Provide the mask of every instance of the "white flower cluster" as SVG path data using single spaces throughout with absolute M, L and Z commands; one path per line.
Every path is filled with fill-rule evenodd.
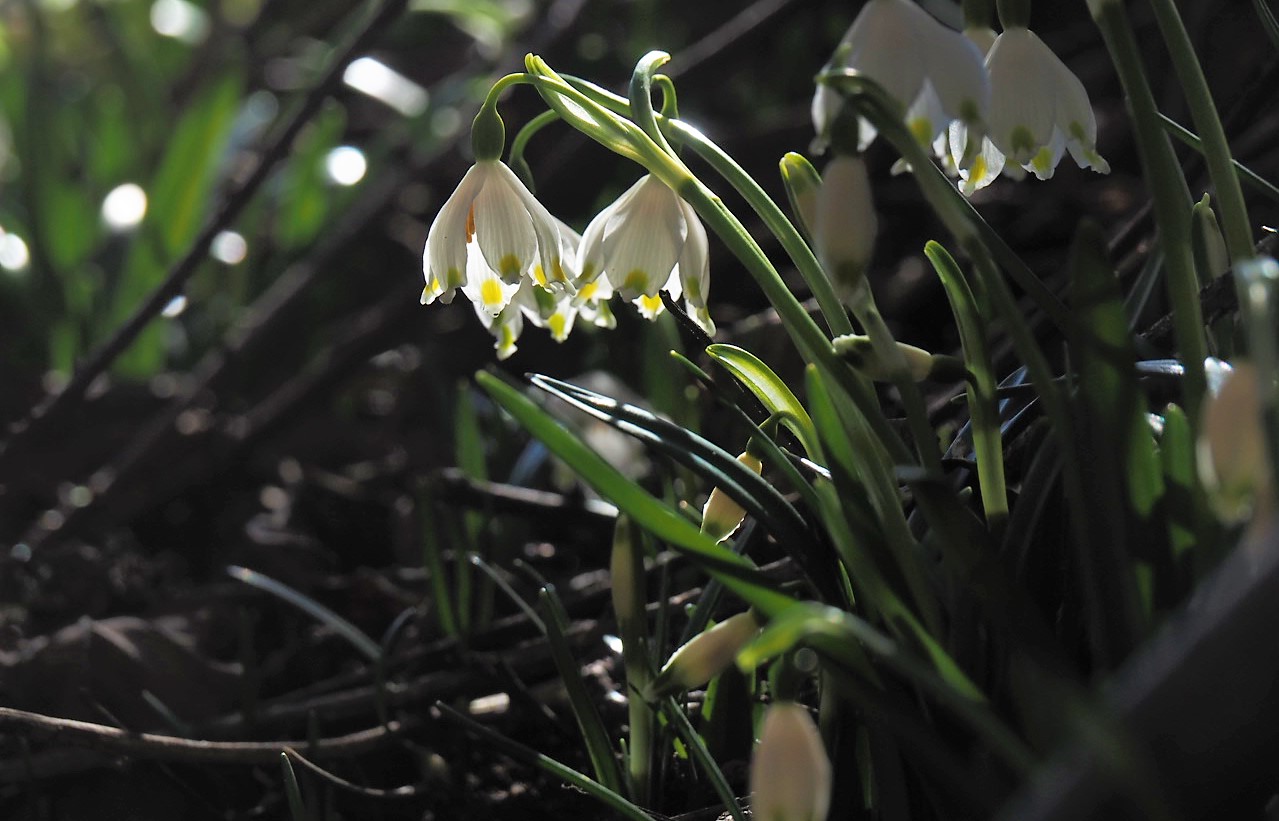
M 549 213 L 510 169 L 499 160 L 480 160 L 467 172 L 430 227 L 423 258 L 426 283 L 421 302 L 451 302 L 458 288 L 471 301 L 479 318 L 494 336 L 499 360 L 514 354 L 525 320 L 549 330 L 556 341 L 565 340 L 578 317 L 602 328 L 616 325 L 607 301 L 617 292 L 635 303 L 643 315 L 653 320 L 664 310 L 660 292 L 666 290 L 674 300 L 683 297 L 689 316 L 710 335 L 715 331 L 705 304 L 709 286 L 708 235 L 693 209 L 657 178 L 646 175 L 592 220 L 581 236 Z
M 874 80 L 902 106 L 908 128 L 923 143 L 932 146 L 944 163 L 960 176 L 962 189 L 968 194 L 990 183 L 1001 173 L 1019 177 L 1029 170 L 1042 180 L 1050 177 L 1066 151 L 1079 165 L 1106 174 L 1110 167 L 1096 151 L 1096 120 L 1084 85 L 1031 30 L 1012 25 L 996 36 L 991 30 L 975 29 L 961 34 L 942 25 L 910 0 L 868 0 L 838 47 L 830 67 L 851 69 Z M 820 134 L 826 134 L 841 106 L 837 93 L 819 84 L 813 103 L 814 124 Z M 859 122 L 859 150 L 865 148 L 876 135 L 872 125 Z

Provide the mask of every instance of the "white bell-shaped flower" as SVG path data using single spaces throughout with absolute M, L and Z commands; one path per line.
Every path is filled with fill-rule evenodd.
M 679 198 L 665 183 L 650 175 L 645 175 L 591 221 L 584 233 L 578 255 L 579 289 L 603 276 L 623 298 L 635 302 L 645 317 L 652 319 L 662 312 L 660 293 L 663 289 L 677 299 L 683 294 L 690 315 L 709 335 L 715 332 L 706 307 L 709 285 L 709 244 L 705 230 L 692 207 Z
M 1107 174 L 1110 165 L 1096 152 L 1097 123 L 1087 93 L 1082 83 L 1036 34 L 1023 27 L 1009 27 L 997 37 L 986 59 L 992 93 L 990 110 L 987 122 L 989 137 L 995 148 L 1006 157 L 1009 171 L 1013 167 L 1023 168 L 1041 179 L 1050 179 L 1063 154 L 1068 151 L 1079 167 Z
M 556 287 L 571 288 L 570 279 L 564 272 L 560 233 L 553 218 L 509 168 L 498 160 L 481 160 L 468 170 L 431 225 L 424 253 L 425 288 L 422 295 L 422 303 L 451 302 L 456 289 L 466 284 L 474 267 L 468 263 L 472 255 L 480 257 L 488 270 L 507 285 L 516 285 L 535 266 L 540 266 Z M 503 302 L 493 313 L 498 313 L 506 306 Z
M 954 119 L 979 128 L 990 101 L 990 89 L 980 50 L 960 34 L 946 27 L 910 0 L 870 0 L 863 7 L 837 49 L 831 67 L 852 69 L 879 83 L 889 95 L 901 103 L 910 130 L 924 145 L 931 145 Z M 841 104 L 837 94 L 819 84 L 812 106 L 814 125 L 819 135 L 825 135 Z M 860 122 L 859 149 L 865 149 L 877 134 L 869 122 Z

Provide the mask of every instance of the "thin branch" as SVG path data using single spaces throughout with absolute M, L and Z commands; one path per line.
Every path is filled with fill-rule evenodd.
M 17 709 L 0 707 L 0 728 L 32 740 L 139 758 L 167 761 L 265 765 L 274 763 L 286 748 L 305 749 L 315 758 L 334 758 L 349 757 L 384 748 L 411 725 L 393 720 L 386 725 L 345 735 L 319 739 L 315 743 L 305 740 L 254 741 L 205 741 L 148 733 L 133 732 L 99 724 L 49 716 Z

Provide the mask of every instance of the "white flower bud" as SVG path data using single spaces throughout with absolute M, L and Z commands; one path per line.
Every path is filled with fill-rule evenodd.
M 676 650 L 650 686 L 648 696 L 652 698 L 702 686 L 731 665 L 741 649 L 758 634 L 761 626 L 751 610 L 731 617 L 704 631 Z
M 829 808 L 832 777 L 832 768 L 817 729 L 806 708 L 794 702 L 776 702 L 769 707 L 763 719 L 761 733 L 752 757 L 750 772 L 752 817 L 760 821 L 825 821 Z
M 863 285 L 865 270 L 872 254 L 878 227 L 866 166 L 860 156 L 836 155 L 826 167 L 817 199 L 814 232 L 817 255 L 831 280 L 838 295 L 846 301 L 855 296 Z
M 1201 480 L 1219 517 L 1227 521 L 1237 522 L 1246 519 L 1252 510 L 1254 500 L 1269 493 L 1271 477 L 1267 457 L 1267 447 L 1261 412 L 1259 374 L 1251 363 L 1237 363 L 1221 379 L 1214 393 L 1205 400 L 1200 435 L 1197 445 L 1197 465 Z
M 716 486 L 711 492 L 703 509 L 701 531 L 718 542 L 726 540 L 739 528 L 747 512 L 735 501 Z M 759 475 L 762 471 L 762 462 L 747 451 L 737 456 L 737 461 Z

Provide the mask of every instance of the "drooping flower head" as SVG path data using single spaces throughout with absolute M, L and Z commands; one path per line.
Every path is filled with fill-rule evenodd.
M 500 313 L 513 294 L 514 290 L 497 289 L 496 281 L 514 287 L 528 273 L 540 267 L 546 280 L 561 288 L 571 288 L 570 279 L 564 272 L 561 236 L 554 219 L 507 166 L 495 159 L 478 161 L 464 176 L 431 225 L 424 253 L 425 286 L 421 302 L 429 304 L 437 299 L 447 304 L 451 301 L 457 288 L 467 284 L 472 272 L 478 270 L 468 262 L 472 255 L 478 255 L 495 280 L 488 280 L 484 303 L 491 313 Z
M 584 232 L 578 258 L 580 272 L 579 289 L 603 276 L 624 299 L 635 301 L 645 317 L 654 318 L 663 310 L 659 292 L 665 290 L 677 299 L 682 295 L 690 316 L 711 336 L 715 331 L 705 304 L 709 289 L 709 247 L 706 232 L 694 210 L 657 177 L 645 175 L 593 219 Z
M 1009 26 L 995 40 L 986 59 L 992 90 L 991 108 L 987 123 L 990 140 L 1012 166 L 1023 168 L 1043 180 L 1051 177 L 1064 152 L 1068 151 L 1079 167 L 1107 174 L 1110 166 L 1096 151 L 1097 123 L 1087 93 L 1082 83 L 1036 34 L 1023 27 Z
M 869 0 L 863 7 L 837 49 L 830 67 L 852 69 L 874 80 L 902 105 L 909 128 L 920 142 L 930 146 L 951 121 L 958 120 L 979 129 L 990 101 L 990 90 L 980 51 L 966 38 L 940 23 L 910 0 Z M 825 135 L 835 119 L 841 103 L 837 93 L 820 83 L 811 107 L 817 134 Z M 864 150 L 877 134 L 869 122 L 860 122 L 858 150 Z

